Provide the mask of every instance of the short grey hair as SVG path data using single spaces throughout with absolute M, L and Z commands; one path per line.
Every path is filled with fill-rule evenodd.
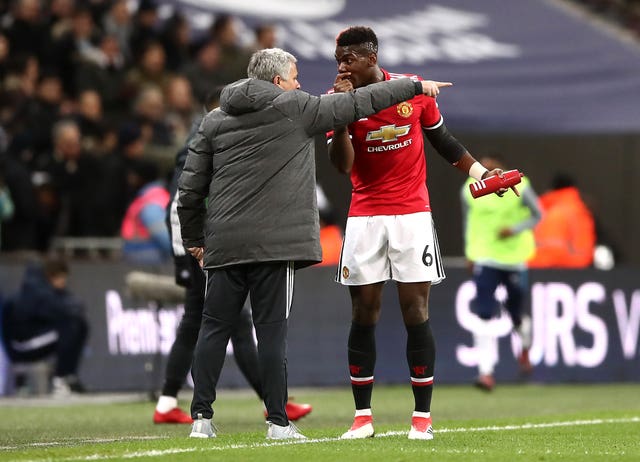
M 287 81 L 291 68 L 291 63 L 296 63 L 297 59 L 290 53 L 278 48 L 270 48 L 257 51 L 252 55 L 248 65 L 247 72 L 248 77 L 271 82 L 278 75 Z

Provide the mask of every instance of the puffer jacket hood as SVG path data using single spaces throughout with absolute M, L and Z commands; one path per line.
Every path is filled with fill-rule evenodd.
M 236 116 L 247 113 L 256 112 L 265 108 L 278 95 L 284 91 L 272 83 L 256 79 L 243 79 L 226 86 L 222 91 L 220 101 L 220 108 L 228 114 Z

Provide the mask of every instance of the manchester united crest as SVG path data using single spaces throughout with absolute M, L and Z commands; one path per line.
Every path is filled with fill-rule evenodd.
M 397 108 L 397 114 L 402 117 L 407 118 L 411 116 L 413 112 L 413 107 L 411 103 L 405 101 L 397 105 L 396 110 Z
M 342 274 L 344 279 L 348 279 L 350 274 L 349 271 L 348 267 L 344 266 L 342 269 Z

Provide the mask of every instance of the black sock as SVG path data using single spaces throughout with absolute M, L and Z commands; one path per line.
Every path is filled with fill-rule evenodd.
M 352 322 L 348 343 L 348 356 L 349 368 L 355 405 L 356 409 L 367 409 L 371 407 L 371 398 L 373 386 L 373 378 L 376 358 L 375 339 L 375 326 L 363 326 Z
M 428 320 L 425 322 L 415 326 L 407 326 L 407 359 L 410 371 L 411 381 L 415 404 L 414 411 L 425 412 L 430 412 L 430 408 L 432 396 L 435 355 L 435 343 Z

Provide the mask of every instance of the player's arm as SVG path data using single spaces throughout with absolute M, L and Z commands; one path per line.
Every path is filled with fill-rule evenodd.
M 429 129 L 424 129 L 425 136 L 436 151 L 444 158 L 459 170 L 465 174 L 470 176 L 477 180 L 480 180 L 492 174 L 502 174 L 502 170 L 498 169 L 489 171 L 469 153 L 465 147 L 450 133 L 442 120 L 433 128 Z M 499 173 L 495 170 L 500 170 Z
M 478 181 L 493 175 L 503 176 L 503 169 L 497 168 L 489 171 L 467 151 L 465 147 L 450 133 L 441 118 L 440 121 L 434 128 L 424 130 L 425 135 L 431 144 L 438 153 L 464 174 L 472 177 Z M 495 193 L 501 196 L 507 191 L 507 189 L 501 189 Z M 511 187 L 516 195 L 519 195 L 517 188 Z
M 346 126 L 334 129 L 332 138 L 328 145 L 328 152 L 331 163 L 335 166 L 340 173 L 350 174 L 354 161 L 355 154 L 353 146 Z
M 328 145 L 328 152 L 331 163 L 335 166 L 338 171 L 346 174 L 350 173 L 353 165 L 355 154 L 349 135 L 347 126 L 335 128 L 331 139 Z M 351 73 L 339 73 L 336 77 L 333 87 L 335 93 L 349 92 L 354 90 L 352 83 L 347 78 Z

